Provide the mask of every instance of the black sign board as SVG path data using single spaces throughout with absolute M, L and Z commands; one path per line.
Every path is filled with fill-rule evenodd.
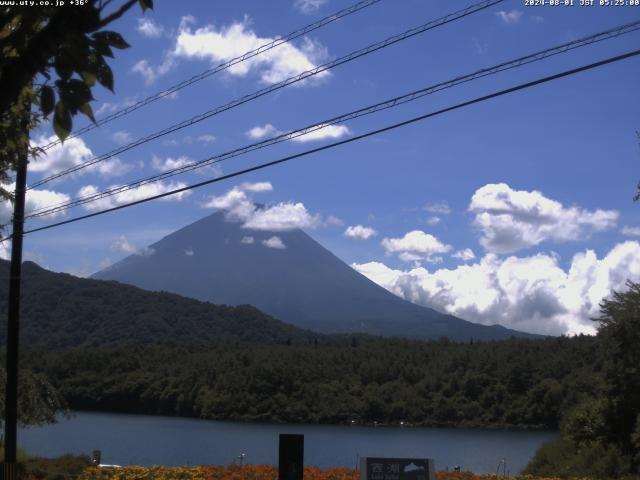
M 360 463 L 361 480 L 435 480 L 435 469 L 433 459 L 397 458 L 362 457 Z
M 298 434 L 279 434 L 279 469 L 278 480 L 303 480 L 304 458 L 304 435 Z

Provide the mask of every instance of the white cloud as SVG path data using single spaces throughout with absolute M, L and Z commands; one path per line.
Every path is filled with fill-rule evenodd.
M 241 239 L 241 243 L 244 244 L 252 244 L 256 241 L 255 240 L 253 236 L 246 236 Z
M 216 64 L 228 61 L 274 40 L 274 38 L 260 37 L 248 27 L 249 19 L 242 22 L 236 22 L 217 30 L 212 24 L 192 31 L 189 25 L 192 21 L 182 22 L 174 50 L 166 58 L 189 58 L 206 59 Z M 276 83 L 316 67 L 318 62 L 326 56 L 326 49 L 306 37 L 299 47 L 290 42 L 281 45 L 233 66 L 227 70 L 231 75 L 245 76 L 252 71 L 258 71 L 262 82 L 268 84 Z M 316 75 L 315 78 L 327 77 L 329 72 L 325 71 Z M 149 63 L 140 67 L 140 70 L 145 70 Z
M 273 185 L 269 182 L 257 182 L 253 183 L 245 182 L 240 185 L 240 189 L 244 191 L 255 193 L 269 192 L 273 191 Z
M 187 249 L 184 252 L 186 256 L 194 256 L 195 251 L 191 248 Z
M 259 182 L 257 183 L 244 183 L 231 189 L 224 194 L 210 198 L 202 207 L 225 211 L 225 215 L 228 221 L 242 222 L 242 228 L 265 231 L 287 231 L 299 228 L 314 228 L 322 224 L 320 216 L 310 214 L 302 203 L 282 202 L 275 205 L 262 207 L 255 204 L 246 193 L 258 193 L 272 190 L 272 185 L 268 182 Z
M 338 139 L 352 133 L 346 125 L 319 125 L 317 129 L 311 131 L 303 135 L 292 137 L 291 140 L 298 143 L 304 143 L 329 139 Z M 268 123 L 261 126 L 256 126 L 244 133 L 247 137 L 253 140 L 260 140 L 269 137 L 269 138 L 281 135 L 286 132 L 281 131 L 272 124 Z
M 214 143 L 216 141 L 216 137 L 214 135 L 210 134 L 204 134 L 197 137 L 197 141 L 198 141 L 206 145 Z
M 73 137 L 68 139 L 63 143 L 58 144 L 33 159 L 29 163 L 29 171 L 34 172 L 41 172 L 47 175 L 51 175 L 59 172 L 82 164 L 94 158 L 94 154 L 81 138 Z M 131 170 L 131 166 L 122 162 L 118 157 L 113 158 L 99 162 L 77 171 L 72 175 L 80 175 L 93 172 L 97 173 L 105 177 L 110 177 L 122 175 Z M 48 137 L 40 136 L 31 144 L 35 147 L 42 147 L 58 139 L 55 135 Z
M 320 7 L 328 2 L 328 0 L 295 0 L 294 5 L 298 10 L 304 14 L 312 14 L 316 12 Z
M 564 207 L 561 203 L 546 197 L 538 191 L 519 191 L 511 189 L 507 184 L 488 184 L 475 191 L 468 210 L 475 213 L 474 224 L 481 232 L 480 242 L 487 251 L 495 253 L 511 253 L 518 250 L 534 246 L 549 240 L 558 242 L 585 239 L 590 233 L 614 228 L 619 213 L 612 210 L 601 210 L 589 211 L 576 207 Z
M 621 231 L 622 234 L 628 236 L 640 236 L 640 227 L 636 227 L 624 226 Z
M 373 236 L 377 235 L 377 231 L 372 228 L 361 225 L 357 225 L 353 226 L 349 226 L 344 232 L 344 236 L 349 237 L 347 238 L 366 240 Z
M 133 142 L 133 139 L 130 133 L 126 131 L 121 130 L 116 132 L 112 134 L 112 137 L 113 141 L 120 145 L 124 145 Z
M 247 137 L 253 140 L 260 140 L 264 138 L 270 137 L 277 136 L 283 133 L 271 124 L 268 123 L 262 126 L 256 126 L 252 128 L 245 133 Z
M 465 261 L 469 261 L 475 259 L 476 257 L 473 251 L 469 248 L 466 248 L 463 250 L 458 251 L 451 255 L 454 259 L 455 258 Z
M 447 215 L 451 213 L 451 209 L 446 201 L 439 202 L 427 204 L 424 208 L 427 212 L 434 214 L 443 215 Z
M 381 263 L 375 262 L 352 266 L 358 271 L 398 296 L 418 304 L 434 307 L 468 320 L 488 325 L 499 323 L 507 327 L 544 334 L 562 334 L 595 333 L 596 324 L 590 319 L 599 317 L 599 303 L 614 291 L 624 291 L 626 280 L 640 281 L 640 242 L 628 241 L 615 246 L 600 260 L 591 249 L 575 254 L 568 270 L 563 270 L 556 255 L 537 254 L 532 256 L 500 258 L 494 254 L 487 254 L 478 263 L 461 265 L 453 269 L 439 269 L 431 272 L 421 267 L 406 271 L 392 269 Z
M 262 244 L 269 248 L 278 249 L 286 249 L 286 245 L 282 242 L 281 238 L 277 236 L 273 236 L 268 239 L 262 241 Z
M 31 189 L 26 192 L 25 203 L 25 213 L 26 215 L 50 206 L 70 201 L 70 196 L 64 193 L 43 189 Z M 0 225 L 9 225 L 12 220 L 13 214 L 13 203 L 7 200 L 2 200 L 0 203 Z M 40 218 L 55 218 L 64 215 L 64 211 L 60 211 Z M 3 189 L 12 192 L 15 190 L 15 183 L 7 185 L 2 185 Z
M 9 260 L 11 256 L 11 245 L 10 241 L 7 240 L 0 243 L 0 259 L 7 260 Z
M 343 226 L 345 222 L 341 219 L 333 215 L 329 215 L 324 222 L 328 225 L 337 226 Z
M 144 257 L 147 257 L 154 254 L 155 250 L 149 247 L 139 248 L 134 245 L 123 235 L 120 235 L 111 245 L 111 249 L 115 252 L 119 252 L 126 253 L 130 255 L 140 255 Z
M 433 226 L 439 224 L 441 220 L 441 218 L 437 216 L 430 216 L 432 217 L 428 217 L 426 221 L 427 224 Z
M 164 33 L 164 28 L 156 23 L 152 19 L 144 18 L 139 18 L 138 20 L 137 31 L 142 35 L 149 38 L 159 38 Z
M 152 167 L 153 169 L 161 172 L 165 172 L 190 165 L 191 165 L 195 162 L 186 156 L 181 156 L 175 159 L 170 157 L 163 159 L 158 157 L 154 155 L 152 158 Z
M 299 228 L 315 228 L 320 224 L 320 220 L 319 216 L 310 214 L 302 203 L 281 203 L 275 205 L 256 209 L 251 216 L 243 223 L 243 228 L 255 230 L 272 231 L 287 231 Z
M 293 142 L 304 143 L 315 141 L 318 141 L 326 139 L 339 139 L 352 133 L 346 125 L 325 125 L 317 129 L 303 135 L 291 138 Z
M 188 186 L 183 182 L 166 182 L 160 181 L 142 185 L 136 188 L 118 193 L 112 196 L 102 198 L 89 203 L 83 204 L 83 208 L 90 211 L 94 211 L 111 208 L 127 203 L 147 198 L 173 190 Z M 180 201 L 186 199 L 191 193 L 190 189 L 185 191 L 164 197 L 159 200 L 163 201 Z M 86 185 L 78 191 L 77 196 L 82 197 L 97 194 L 100 190 L 95 185 Z M 108 189 L 115 189 L 119 185 L 112 185 Z
M 498 16 L 502 21 L 504 23 L 508 25 L 513 25 L 519 23 L 523 14 L 523 11 L 513 9 L 507 12 L 503 10 L 496 12 L 496 16 Z
M 453 248 L 449 245 L 444 244 L 432 235 L 419 230 L 414 230 L 406 234 L 400 238 L 384 238 L 381 243 L 387 255 L 392 254 L 397 254 L 400 259 L 404 261 L 421 261 L 423 260 L 434 263 L 442 260 L 435 255 L 448 252 Z
M 170 54 L 168 54 L 160 65 L 156 67 L 152 66 L 148 60 L 144 59 L 140 60 L 133 65 L 131 72 L 139 74 L 143 77 L 146 85 L 151 85 L 160 77 L 166 74 L 174 68 L 176 64 L 175 58 Z

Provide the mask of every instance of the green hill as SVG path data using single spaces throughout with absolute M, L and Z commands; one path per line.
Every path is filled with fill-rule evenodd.
M 234 307 L 207 303 L 164 292 L 151 292 L 112 281 L 101 281 L 75 277 L 67 274 L 50 272 L 31 262 L 25 262 L 23 267 L 21 335 L 21 347 L 27 349 L 60 349 L 72 347 L 89 347 L 168 342 L 196 344 L 222 338 L 231 338 L 246 341 L 284 343 L 290 340 L 307 341 L 323 336 L 294 327 L 274 319 L 252 306 L 244 305 Z M 6 322 L 9 263 L 0 259 L 0 316 Z M 0 328 L 0 344 L 6 344 L 6 326 Z

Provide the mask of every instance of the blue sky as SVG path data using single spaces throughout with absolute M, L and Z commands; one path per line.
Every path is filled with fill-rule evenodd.
M 640 60 L 635 58 L 474 106 L 243 177 L 235 182 L 221 182 L 181 196 L 26 236 L 25 256 L 52 270 L 86 276 L 132 253 L 143 254 L 145 246 L 219 208 L 230 216 L 249 201 L 279 207 L 262 216 L 278 223 L 274 230 L 300 226 L 344 261 L 397 295 L 480 323 L 501 323 L 514 328 L 545 333 L 592 332 L 598 302 L 613 289 L 623 288 L 626 278 L 640 280 L 640 205 L 631 201 L 640 173 L 640 150 L 635 132 L 640 128 L 638 79 Z M 150 175 L 157 171 L 241 146 L 277 131 L 286 131 L 425 86 L 640 18 L 638 7 L 527 7 L 517 0 L 506 2 L 334 69 L 330 73 L 284 89 L 123 154 L 92 171 L 43 186 L 49 191 L 33 195 L 31 204 L 41 206 Z M 247 2 L 157 1 L 155 10 L 142 16 L 137 9 L 112 26 L 133 46 L 117 53 L 111 63 L 115 76 L 115 95 L 98 88 L 93 110 L 100 116 L 163 89 L 279 35 L 283 35 L 352 3 L 340 0 L 284 0 Z M 232 70 L 213 76 L 137 112 L 98 128 L 31 164 L 30 181 L 197 114 L 319 64 L 469 5 L 467 1 L 385 0 Z M 327 143 L 333 138 L 345 138 L 506 87 L 637 48 L 638 32 L 432 95 L 406 105 L 322 131 L 325 138 L 286 143 L 222 163 L 221 168 L 183 174 L 155 187 L 159 191 L 179 183 L 186 184 Z M 88 212 L 83 206 L 56 218 L 30 222 L 28 228 Z M 44 144 L 51 131 L 46 124 L 32 138 Z M 250 223 L 247 216 L 234 219 Z

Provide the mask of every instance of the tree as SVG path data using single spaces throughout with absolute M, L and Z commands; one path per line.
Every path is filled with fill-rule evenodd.
M 20 373 L 20 387 L 22 394 L 20 397 L 18 405 L 18 420 L 21 425 L 41 425 L 55 422 L 56 416 L 59 412 L 66 412 L 68 408 L 65 400 L 60 394 L 49 382 L 42 374 L 33 373 L 29 370 L 22 370 Z M 4 368 L 0 368 L 0 396 L 4 397 L 4 388 L 6 381 L 6 373 Z M 4 404 L 0 401 L 0 424 L 2 416 L 4 418 Z
M 602 302 L 599 335 L 601 336 L 607 360 L 607 390 L 606 394 L 608 403 L 607 414 L 608 438 L 622 448 L 624 452 L 633 456 L 636 470 L 640 467 L 640 452 L 638 438 L 640 422 L 640 347 L 640 284 L 629 281 L 627 285 L 629 289 L 625 292 L 614 292 L 612 298 Z
M 83 5 L 49 6 L 0 6 L 0 106 L 0 183 L 9 183 L 9 170 L 14 170 L 28 146 L 28 131 L 37 125 L 40 120 L 53 114 L 53 129 L 60 140 L 64 140 L 72 130 L 74 114 L 82 113 L 95 122 L 90 103 L 93 99 L 92 90 L 97 83 L 113 92 L 114 86 L 113 74 L 105 59 L 113 56 L 113 49 L 123 49 L 129 46 L 119 33 L 103 29 L 138 3 L 144 11 L 153 6 L 153 0 L 126 0 L 108 13 L 113 0 L 86 0 Z M 6 199 L 11 199 L 11 193 L 0 187 L 0 195 Z

